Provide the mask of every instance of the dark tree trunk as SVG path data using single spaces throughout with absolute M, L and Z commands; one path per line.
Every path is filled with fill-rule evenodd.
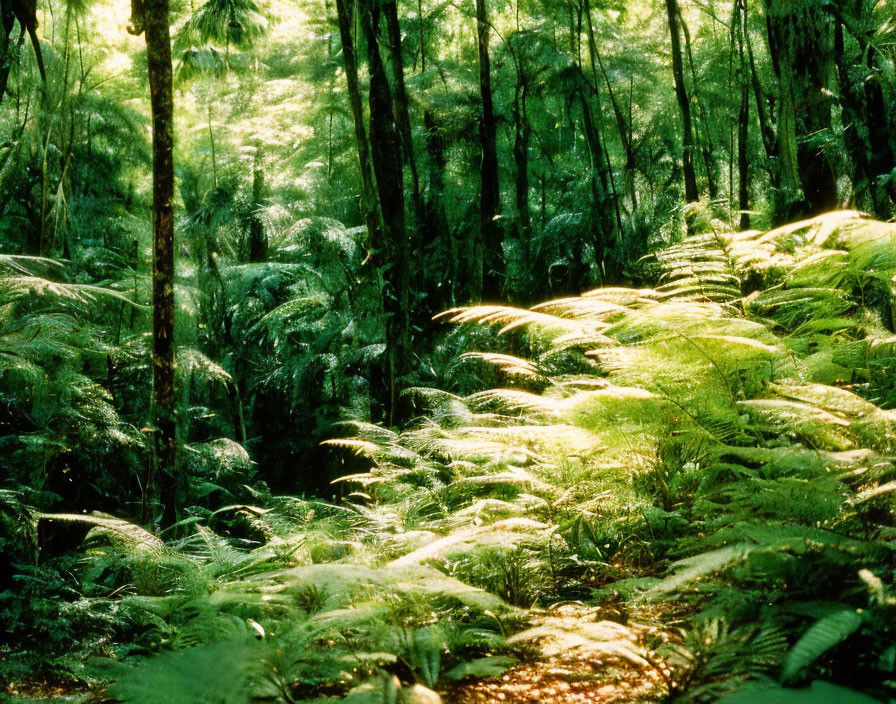
M 370 154 L 370 147 L 365 126 L 362 99 L 358 76 L 358 62 L 352 30 L 352 18 L 354 11 L 354 0 L 336 0 L 337 13 L 350 106 L 355 132 L 362 186 L 362 207 L 368 231 L 368 248 L 372 251 L 374 242 L 378 242 L 380 228 Z
M 631 215 L 636 216 L 639 206 L 635 180 L 635 174 L 636 166 L 634 145 L 632 139 L 632 131 L 631 109 L 629 111 L 629 118 L 627 122 L 603 65 L 601 57 L 595 50 L 594 52 L 606 86 L 617 125 L 617 129 L 625 155 L 624 178 L 625 182 L 624 187 L 629 197 L 631 204 Z M 593 30 L 590 37 L 590 44 L 594 46 Z M 595 87 L 598 81 L 595 77 Z M 631 98 L 629 107 L 631 108 Z
M 252 195 L 249 236 L 249 259 L 252 263 L 265 261 L 267 254 L 268 243 L 260 210 L 263 204 L 265 183 L 264 160 L 263 147 L 259 144 L 254 155 L 253 172 Z
M 528 291 L 530 286 L 529 253 L 531 235 L 529 205 L 529 144 L 531 132 L 527 114 L 527 97 L 528 87 L 523 76 L 519 76 L 516 88 L 513 109 L 514 136 L 513 151 L 515 174 L 516 234 L 520 246 L 522 265 L 522 280 L 519 293 L 524 301 L 528 301 Z
M 683 65 L 678 23 L 679 11 L 678 0 L 666 0 L 666 4 L 671 41 L 672 64 L 676 95 L 682 120 L 683 133 L 682 148 L 682 167 L 685 189 L 685 198 L 687 202 L 696 201 L 699 197 L 693 160 L 693 150 L 694 144 L 692 122 L 689 99 L 684 81 Z
M 579 94 L 583 120 L 583 131 L 588 145 L 591 167 L 591 176 L 590 180 L 592 195 L 590 228 L 592 233 L 592 243 L 595 255 L 595 261 L 602 279 L 606 272 L 607 247 L 612 240 L 614 232 L 611 197 L 609 187 L 608 170 L 605 166 L 604 153 L 601 134 L 592 114 L 591 107 L 584 93 Z M 575 288 L 581 289 L 584 282 L 580 280 L 580 273 L 573 276 Z
M 404 73 L 401 33 L 395 2 L 383 2 L 381 8 L 386 21 L 393 85 L 394 112 L 401 139 L 404 164 L 410 169 L 412 205 L 418 229 L 420 228 L 421 204 L 418 172 L 415 158 Z
M 851 61 L 846 57 L 844 30 L 847 26 L 845 19 L 838 13 L 835 30 L 834 56 L 838 79 L 839 99 L 844 115 L 844 140 L 854 163 L 853 181 L 857 189 L 863 184 L 869 195 L 874 213 L 883 220 L 891 216 L 896 191 L 890 181 L 885 187 L 880 185 L 879 176 L 891 173 L 896 165 L 896 160 L 888 126 L 888 108 L 875 62 L 877 51 L 875 47 L 867 43 L 866 34 L 872 31 L 863 15 L 851 18 L 849 25 L 853 27 L 859 51 L 856 61 Z M 857 82 L 855 77 L 863 77 Z
M 482 253 L 482 285 L 481 290 L 483 299 L 494 301 L 500 297 L 503 274 L 503 253 L 501 228 L 497 221 L 500 204 L 498 173 L 496 122 L 491 85 L 489 47 L 490 27 L 487 12 L 486 0 L 476 0 L 477 43 L 478 51 L 482 112 L 479 129 L 481 152 L 480 234 Z
M 634 180 L 634 152 L 631 139 L 631 126 L 626 124 L 597 49 L 591 13 L 590 0 L 584 0 L 583 9 L 586 21 L 589 55 L 594 93 L 598 100 L 598 105 L 600 109 L 599 92 L 599 79 L 597 69 L 598 63 L 605 82 L 616 122 L 619 138 L 626 156 L 624 169 L 625 191 L 629 194 L 633 217 L 638 210 L 638 203 Z M 619 237 L 623 237 L 623 228 L 620 201 L 614 183 L 613 188 L 613 201 L 617 219 L 618 233 Z M 604 142 L 603 147 L 608 173 L 613 181 L 612 168 L 607 147 Z
M 417 257 L 423 254 L 424 206 L 422 200 L 409 111 L 409 104 L 405 82 L 401 32 L 395 1 L 381 3 L 386 26 L 389 51 L 391 57 L 392 91 L 394 114 L 401 141 L 403 163 L 407 167 L 411 182 L 411 211 L 413 215 L 415 227 L 409 231 L 408 239 L 410 251 Z M 433 292 L 426 275 L 426 266 L 417 266 L 409 274 L 409 279 L 412 283 L 411 288 L 422 296 L 417 298 L 415 306 L 411 306 L 412 326 L 428 334 L 433 327 L 433 317 L 438 311 L 434 309 Z
M 707 180 L 707 188 L 710 199 L 714 200 L 718 194 L 718 186 L 713 144 L 709 130 L 709 121 L 700 96 L 697 73 L 692 51 L 690 33 L 679 6 L 679 19 L 685 42 L 686 51 L 693 87 L 694 102 L 699 118 L 696 134 L 699 138 L 701 126 L 703 130 L 703 136 L 699 141 L 700 151 Z
M 153 400 L 156 430 L 156 468 L 164 508 L 163 523 L 171 526 L 177 519 L 183 478 L 176 461 L 175 357 L 174 336 L 174 223 L 173 110 L 172 67 L 168 0 L 133 0 L 130 32 L 137 34 L 145 31 L 153 129 L 153 196 L 154 248 L 152 286 L 153 310 Z
M 7 0 L 0 4 L 0 22 L 2 22 L 2 27 L 0 27 L 0 101 L 1 103 L 5 94 L 12 63 L 12 58 L 13 52 L 16 47 L 12 37 L 15 21 L 15 17 L 10 4 Z
M 833 26 L 820 4 L 794 3 L 789 0 L 765 0 L 769 47 L 781 88 L 779 107 L 779 157 L 782 163 L 783 185 L 787 187 L 795 157 L 798 178 L 797 186 L 802 188 L 803 201 L 792 215 L 813 215 L 838 207 L 835 172 L 818 143 L 831 128 L 831 105 L 828 74 L 833 46 Z
M 749 170 L 748 147 L 749 124 L 750 85 L 745 49 L 746 19 L 742 10 L 743 6 L 742 0 L 738 0 L 735 12 L 738 19 L 737 39 L 739 55 L 738 77 L 741 93 L 738 120 L 738 207 L 741 212 L 739 226 L 742 231 L 750 228 L 749 201 Z
M 769 53 L 774 71 L 778 80 L 777 123 L 777 135 L 775 143 L 775 158 L 780 189 L 774 197 L 777 202 L 774 207 L 773 218 L 780 221 L 790 219 L 791 211 L 802 199 L 802 195 L 797 158 L 796 121 L 792 85 L 792 70 L 780 38 L 774 28 L 775 24 L 771 14 L 775 8 L 775 2 L 781 0 L 766 0 L 766 24 Z
M 444 203 L 445 193 L 444 173 L 447 163 L 446 152 L 447 146 L 440 124 L 431 111 L 426 110 L 424 114 L 425 143 L 428 160 L 426 197 L 423 204 L 424 212 L 422 236 L 423 254 L 428 258 L 430 254 L 434 254 L 438 262 L 446 262 L 446 268 L 441 270 L 422 267 L 426 271 L 433 271 L 437 278 L 427 286 L 427 290 L 432 292 L 433 301 L 432 308 L 438 311 L 444 310 L 456 304 L 461 275 L 459 257 L 450 239 L 450 232 Z
M 383 305 L 386 322 L 386 354 L 388 366 L 389 420 L 393 425 L 402 415 L 398 406 L 401 380 L 408 372 L 410 347 L 409 302 L 409 257 L 404 215 L 404 187 L 401 140 L 393 112 L 391 92 L 379 48 L 379 6 L 376 0 L 363 0 L 361 7 L 361 23 L 366 40 L 370 80 L 369 99 L 371 156 L 384 229 L 382 241 L 373 243 L 373 262 L 383 278 Z

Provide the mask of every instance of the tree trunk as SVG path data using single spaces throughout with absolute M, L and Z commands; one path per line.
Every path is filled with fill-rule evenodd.
M 153 196 L 154 248 L 152 286 L 153 308 L 153 402 L 155 414 L 156 438 L 155 464 L 164 504 L 163 524 L 170 525 L 177 521 L 183 478 L 176 464 L 176 416 L 174 386 L 175 378 L 174 317 L 174 228 L 173 205 L 174 198 L 172 61 L 169 29 L 168 0 L 133 0 L 130 32 L 136 34 L 145 33 L 153 128 Z
M 394 115 L 401 139 L 402 157 L 411 179 L 411 208 L 415 226 L 407 236 L 410 249 L 416 256 L 421 256 L 423 248 L 424 211 L 414 147 L 405 80 L 401 32 L 395 0 L 384 2 L 380 6 L 385 18 L 389 51 L 391 58 L 392 92 Z M 427 331 L 433 327 L 433 317 L 438 311 L 433 309 L 433 293 L 426 276 L 426 266 L 417 266 L 408 274 L 412 284 L 411 288 L 423 296 L 412 308 L 413 317 L 412 324 L 414 328 Z
M 358 65 L 352 29 L 354 9 L 354 0 L 336 0 L 337 13 L 350 106 L 355 132 L 362 186 L 362 207 L 368 232 L 368 249 L 373 252 L 373 243 L 378 241 L 380 228 L 370 155 L 370 149 L 364 119 L 362 100 L 358 76 Z
M 426 73 L 426 64 L 425 43 L 424 28 L 425 18 L 422 4 L 422 0 L 418 0 L 417 4 L 419 33 L 418 38 L 420 46 L 420 51 L 421 73 Z
M 428 160 L 426 198 L 423 204 L 424 212 L 422 236 L 423 254 L 427 259 L 432 252 L 440 262 L 446 262 L 448 270 L 432 271 L 436 278 L 426 288 L 432 292 L 432 304 L 431 309 L 441 311 L 456 304 L 462 276 L 459 258 L 453 246 L 444 203 L 445 195 L 444 173 L 447 162 L 446 154 L 447 144 L 442 132 L 441 124 L 428 109 L 424 114 L 425 143 Z M 423 267 L 424 271 L 430 271 L 430 267 Z
M 11 37 L 15 22 L 15 17 L 9 2 L 3 2 L 0 5 L 0 22 L 2 22 L 2 27 L 0 27 L 0 101 L 1 103 L 5 94 L 12 63 L 12 54 L 16 47 Z
M 517 83 L 513 108 L 514 137 L 513 152 L 515 171 L 516 234 L 520 246 L 522 267 L 522 280 L 519 292 L 523 301 L 528 301 L 530 277 L 529 264 L 530 255 L 529 251 L 531 235 L 529 207 L 529 159 L 528 155 L 531 130 L 528 120 L 526 103 L 528 88 L 524 77 L 520 76 Z
M 381 8 L 386 20 L 393 86 L 393 96 L 395 117 L 401 138 L 404 164 L 408 167 L 411 177 L 412 205 L 417 226 L 420 229 L 421 205 L 419 181 L 412 137 L 412 133 L 405 82 L 401 34 L 396 2 L 382 2 Z
M 758 77 L 747 20 L 746 7 L 744 7 L 743 18 L 746 44 L 749 61 L 751 82 L 757 109 L 757 116 L 760 128 L 760 133 L 768 160 L 777 159 L 777 139 L 766 109 L 766 98 Z M 779 180 L 773 176 L 778 173 L 776 169 L 771 169 L 773 187 L 778 187 Z
M 249 234 L 249 259 L 252 263 L 265 261 L 267 254 L 267 247 L 268 243 L 260 210 L 263 203 L 265 183 L 264 160 L 263 148 L 259 143 L 254 156 L 253 171 L 252 194 Z
M 398 405 L 401 380 L 409 369 L 410 339 L 409 310 L 409 267 L 408 246 L 404 217 L 404 187 L 401 140 L 393 112 L 391 92 L 379 48 L 379 6 L 376 0 L 363 0 L 361 7 L 361 22 L 366 41 L 370 79 L 369 95 L 371 156 L 384 228 L 382 241 L 373 246 L 373 262 L 383 278 L 383 306 L 386 323 L 386 355 L 388 364 L 389 418 L 390 425 L 398 421 L 401 415 Z
M 497 221 L 500 204 L 497 151 L 496 122 L 494 111 L 490 72 L 489 43 L 490 26 L 488 20 L 486 0 L 476 0 L 477 44 L 478 50 L 482 112 L 479 129 L 481 147 L 480 244 L 482 251 L 482 299 L 494 301 L 500 297 L 503 274 L 503 254 L 501 229 Z
M 693 160 L 693 131 L 689 99 L 684 81 L 682 56 L 678 23 L 679 9 L 677 0 L 666 0 L 666 4 L 671 41 L 672 63 L 676 94 L 682 121 L 683 132 L 682 149 L 682 167 L 685 189 L 685 201 L 694 203 L 699 197 Z
M 735 12 L 738 19 L 738 34 L 739 68 L 738 77 L 741 91 L 738 121 L 738 207 L 741 212 L 739 226 L 742 231 L 750 228 L 749 201 L 749 171 L 748 148 L 750 91 L 750 82 L 747 74 L 748 70 L 745 51 L 746 20 L 742 0 L 738 0 Z
M 211 102 L 210 98 L 207 107 L 207 127 L 210 143 L 210 153 L 212 166 L 213 186 L 217 190 L 218 184 L 216 146 L 212 123 L 212 117 Z
M 635 178 L 635 152 L 632 137 L 631 95 L 629 102 L 629 115 L 627 123 L 599 54 L 594 48 L 594 53 L 607 89 L 617 126 L 618 132 L 626 158 L 624 170 L 625 190 L 628 194 L 631 204 L 633 218 L 637 213 L 639 206 Z M 589 22 L 589 44 L 594 47 L 593 29 Z M 595 88 L 598 82 L 595 77 Z
M 630 192 L 633 216 L 637 210 L 638 205 L 634 187 L 634 156 L 631 143 L 631 130 L 625 128 L 616 100 L 597 51 L 591 14 L 590 0 L 583 0 L 583 10 L 587 31 L 589 57 L 593 84 L 592 88 L 597 105 L 598 116 L 602 111 L 596 63 L 600 63 L 617 123 L 620 140 L 626 153 L 626 162 L 624 173 L 627 188 Z M 601 147 L 602 155 L 601 168 L 605 165 L 610 184 L 617 229 L 615 234 L 618 239 L 622 239 L 624 231 L 620 203 L 613 175 L 613 170 L 606 142 L 601 136 L 599 126 L 594 126 Z
M 866 33 L 872 31 L 863 15 L 850 18 L 849 25 L 839 13 L 836 18 L 834 56 L 839 88 L 839 101 L 843 110 L 844 140 L 854 164 L 853 181 L 857 191 L 866 188 L 875 215 L 886 220 L 892 213 L 893 199 L 896 193 L 891 182 L 883 188 L 878 180 L 881 175 L 890 174 L 896 165 L 896 156 L 889 138 L 887 106 L 875 61 L 877 51 L 875 47 L 867 43 Z M 844 30 L 849 26 L 853 27 L 853 34 L 860 47 L 857 59 L 850 62 L 846 56 Z
M 714 200 L 718 194 L 718 187 L 715 169 L 714 149 L 709 131 L 709 123 L 706 112 L 701 100 L 698 85 L 698 79 L 692 51 L 690 33 L 679 6 L 679 19 L 684 38 L 687 57 L 693 85 L 694 102 L 699 119 L 696 133 L 699 138 L 700 131 L 699 126 L 703 127 L 703 135 L 699 145 L 707 181 L 707 188 L 710 199 Z
M 793 190 L 796 208 L 788 216 L 812 215 L 837 207 L 836 178 L 831 164 L 817 143 L 820 136 L 831 129 L 831 108 L 828 72 L 833 46 L 833 27 L 821 7 L 821 3 L 793 3 L 789 0 L 766 0 L 766 17 L 769 48 L 780 86 L 778 143 L 783 188 Z M 801 187 L 803 199 L 797 198 Z
M 583 131 L 588 145 L 591 168 L 590 184 L 592 193 L 591 218 L 592 243 L 595 255 L 595 261 L 602 279 L 606 272 L 606 249 L 613 236 L 614 231 L 609 188 L 608 170 L 605 165 L 601 134 L 594 120 L 589 102 L 582 91 L 579 95 L 583 119 Z M 580 275 L 574 275 L 574 284 L 579 290 L 584 282 L 580 280 Z

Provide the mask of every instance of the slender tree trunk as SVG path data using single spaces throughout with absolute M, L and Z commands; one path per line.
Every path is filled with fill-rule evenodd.
M 523 271 L 520 292 L 523 300 L 527 302 L 530 279 L 529 262 L 530 256 L 529 251 L 531 235 L 529 207 L 529 144 L 531 132 L 527 114 L 527 97 L 528 87 L 523 76 L 519 76 L 516 88 L 513 109 L 514 134 L 513 153 L 515 176 L 516 234 L 520 246 Z
M 629 113 L 627 122 L 619 104 L 600 56 L 596 49 L 594 38 L 593 28 L 589 20 L 589 45 L 593 50 L 607 89 L 617 126 L 617 130 L 626 156 L 624 171 L 625 189 L 630 199 L 632 217 L 637 213 L 639 206 L 635 182 L 635 154 L 632 139 L 632 132 L 631 95 L 629 101 Z M 595 77 L 595 87 L 598 79 Z
M 679 19 L 684 38 L 686 51 L 693 87 L 693 97 L 699 120 L 697 125 L 696 136 L 700 136 L 700 126 L 703 130 L 703 135 L 699 145 L 707 181 L 707 188 L 710 199 L 714 200 L 718 194 L 718 187 L 713 145 L 709 129 L 709 121 L 700 96 L 697 73 L 693 56 L 689 29 L 679 7 Z
M 594 120 L 589 102 L 582 91 L 579 95 L 583 119 L 583 131 L 588 145 L 591 168 L 591 189 L 592 193 L 591 216 L 591 231 L 596 263 L 602 279 L 606 272 L 606 249 L 612 239 L 614 230 L 610 198 L 608 171 L 605 165 L 601 134 Z M 574 275 L 574 284 L 577 289 L 582 287 L 581 275 Z
M 0 28 L 0 103 L 5 95 L 11 69 L 13 52 L 17 47 L 11 37 L 15 22 L 15 18 L 10 3 L 4 0 L 0 6 L 0 22 L 2 22 L 2 28 Z
M 254 262 L 265 261 L 267 254 L 267 247 L 268 243 L 260 210 L 263 204 L 265 184 L 264 157 L 263 147 L 259 144 L 254 155 L 253 170 L 252 195 L 249 234 L 249 261 Z
M 480 239 L 482 251 L 482 298 L 494 301 L 500 296 L 503 273 L 503 254 L 501 229 L 497 221 L 500 204 L 498 173 L 496 122 L 491 85 L 489 47 L 490 28 L 488 18 L 486 0 L 476 0 L 477 44 L 478 50 L 482 112 L 479 129 L 481 148 Z
M 403 163 L 408 169 L 411 180 L 411 207 L 415 224 L 413 234 L 412 251 L 420 252 L 420 239 L 422 227 L 423 212 L 418 173 L 413 142 L 411 125 L 405 81 L 401 34 L 396 2 L 391 1 L 380 4 L 386 23 L 389 51 L 391 58 L 392 86 L 394 113 L 401 140 Z M 414 273 L 415 288 L 429 294 L 425 284 L 423 267 L 416 267 Z M 433 316 L 427 311 L 421 310 L 422 315 L 415 323 L 419 325 L 426 325 Z
M 419 217 L 420 209 L 420 193 L 418 173 L 415 159 L 404 72 L 401 31 L 395 2 L 384 2 L 380 6 L 386 21 L 389 50 L 391 58 L 391 70 L 393 82 L 393 97 L 395 117 L 401 137 L 404 163 L 409 169 L 412 180 L 412 205 L 415 210 L 415 217 Z
M 614 95 L 604 72 L 604 76 L 617 124 L 620 140 L 626 153 L 626 165 L 624 170 L 626 186 L 631 188 L 632 215 L 637 211 L 637 197 L 634 191 L 634 181 L 633 176 L 634 156 L 631 151 L 630 130 L 626 131 L 617 106 Z M 587 30 L 589 58 L 593 83 L 592 87 L 597 106 L 598 117 L 602 112 L 597 67 L 600 57 L 597 50 L 591 14 L 590 0 L 583 0 L 583 11 Z M 596 123 L 594 127 L 598 134 L 603 156 L 601 169 L 605 165 L 610 184 L 617 229 L 616 238 L 622 238 L 624 231 L 619 199 L 613 174 L 613 170 L 606 142 L 600 135 L 600 126 Z M 601 61 L 601 71 L 603 66 Z
M 372 252 L 374 242 L 378 242 L 380 226 L 370 154 L 370 147 L 366 131 L 361 93 L 358 77 L 358 61 L 352 29 L 354 10 L 354 0 L 336 0 L 338 22 L 342 47 L 350 106 L 355 132 L 362 186 L 362 205 L 368 232 L 368 249 Z
M 424 38 L 424 14 L 422 0 L 418 0 L 417 5 L 419 34 L 418 38 L 420 46 L 420 51 L 421 73 L 425 73 L 426 69 L 425 36 Z
M 746 7 L 744 7 L 743 21 L 746 44 L 749 61 L 751 82 L 755 100 L 762 141 L 767 157 L 772 160 L 777 158 L 777 139 L 766 109 L 766 98 L 759 79 L 754 57 L 747 19 Z M 773 178 L 773 187 L 777 187 L 779 179 Z M 777 169 L 770 169 L 773 174 L 778 174 Z
M 153 308 L 153 399 L 156 429 L 156 464 L 164 507 L 163 522 L 169 526 L 177 520 L 183 478 L 176 461 L 175 357 L 174 336 L 174 220 L 173 111 L 172 66 L 168 0 L 133 0 L 130 32 L 136 34 L 145 33 L 153 126 L 153 196 L 154 248 L 152 286 Z
M 747 31 L 745 14 L 742 0 L 737 0 L 736 16 L 738 17 L 738 35 L 739 66 L 738 77 L 741 91 L 738 121 L 738 175 L 739 179 L 738 202 L 738 207 L 741 212 L 739 226 L 742 231 L 750 228 L 749 201 L 749 171 L 748 148 L 750 91 L 750 82 L 747 74 L 748 70 L 745 52 L 745 35 Z
M 446 153 L 447 144 L 442 132 L 441 125 L 431 111 L 427 110 L 424 114 L 424 121 L 426 153 L 428 158 L 427 196 L 424 202 L 423 235 L 423 256 L 427 257 L 433 252 L 439 260 L 447 263 L 447 271 L 434 271 L 436 278 L 427 288 L 432 292 L 432 310 L 443 310 L 456 304 L 461 281 L 460 260 L 452 242 L 445 207 L 445 186 L 444 173 L 447 162 Z M 429 272 L 432 267 L 422 267 Z
M 210 152 L 212 165 L 213 187 L 217 190 L 218 184 L 216 150 L 216 146 L 212 123 L 212 117 L 211 102 L 210 99 L 207 108 L 207 127 L 210 143 Z
M 693 160 L 693 148 L 694 144 L 692 122 L 689 99 L 684 81 L 683 65 L 678 23 L 679 11 L 678 0 L 666 0 L 666 4 L 671 41 L 672 64 L 676 95 L 682 120 L 683 135 L 682 146 L 682 167 L 685 189 L 685 198 L 687 202 L 695 202 L 699 197 Z
M 369 99 L 371 156 L 384 228 L 382 241 L 373 245 L 373 262 L 383 278 L 383 305 L 386 322 L 386 354 L 388 362 L 389 421 L 392 425 L 402 417 L 399 407 L 400 385 L 409 368 L 410 341 L 409 306 L 409 255 L 404 216 L 404 187 L 401 140 L 393 111 L 393 100 L 379 48 L 379 19 L 380 7 L 375 0 L 363 0 L 361 7 L 361 22 L 366 41 L 370 79 Z

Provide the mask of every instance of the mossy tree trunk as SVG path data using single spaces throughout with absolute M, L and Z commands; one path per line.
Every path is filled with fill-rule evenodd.
M 813 215 L 836 208 L 838 203 L 835 172 L 822 147 L 832 125 L 832 99 L 828 84 L 834 46 L 833 24 L 821 7 L 821 3 L 795 3 L 790 0 L 765 0 L 768 44 L 774 70 L 779 80 L 778 121 L 778 152 L 784 196 L 791 203 L 782 215 L 784 220 Z
M 172 66 L 168 0 L 133 0 L 130 30 L 134 34 L 145 33 L 153 128 L 152 150 L 153 154 L 153 262 L 152 285 L 153 319 L 153 403 L 155 428 L 155 470 L 164 507 L 163 523 L 171 526 L 177 519 L 179 498 L 183 478 L 177 464 L 175 384 L 174 307 L 174 218 L 173 111 Z M 151 481 L 145 491 L 152 492 Z

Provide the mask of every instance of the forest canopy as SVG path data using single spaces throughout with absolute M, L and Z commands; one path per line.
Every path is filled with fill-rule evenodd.
M 896 0 L 131 0 L 0 0 L 0 695 L 16 701 L 419 703 L 526 702 L 863 702 L 896 700 L 896 34 Z

